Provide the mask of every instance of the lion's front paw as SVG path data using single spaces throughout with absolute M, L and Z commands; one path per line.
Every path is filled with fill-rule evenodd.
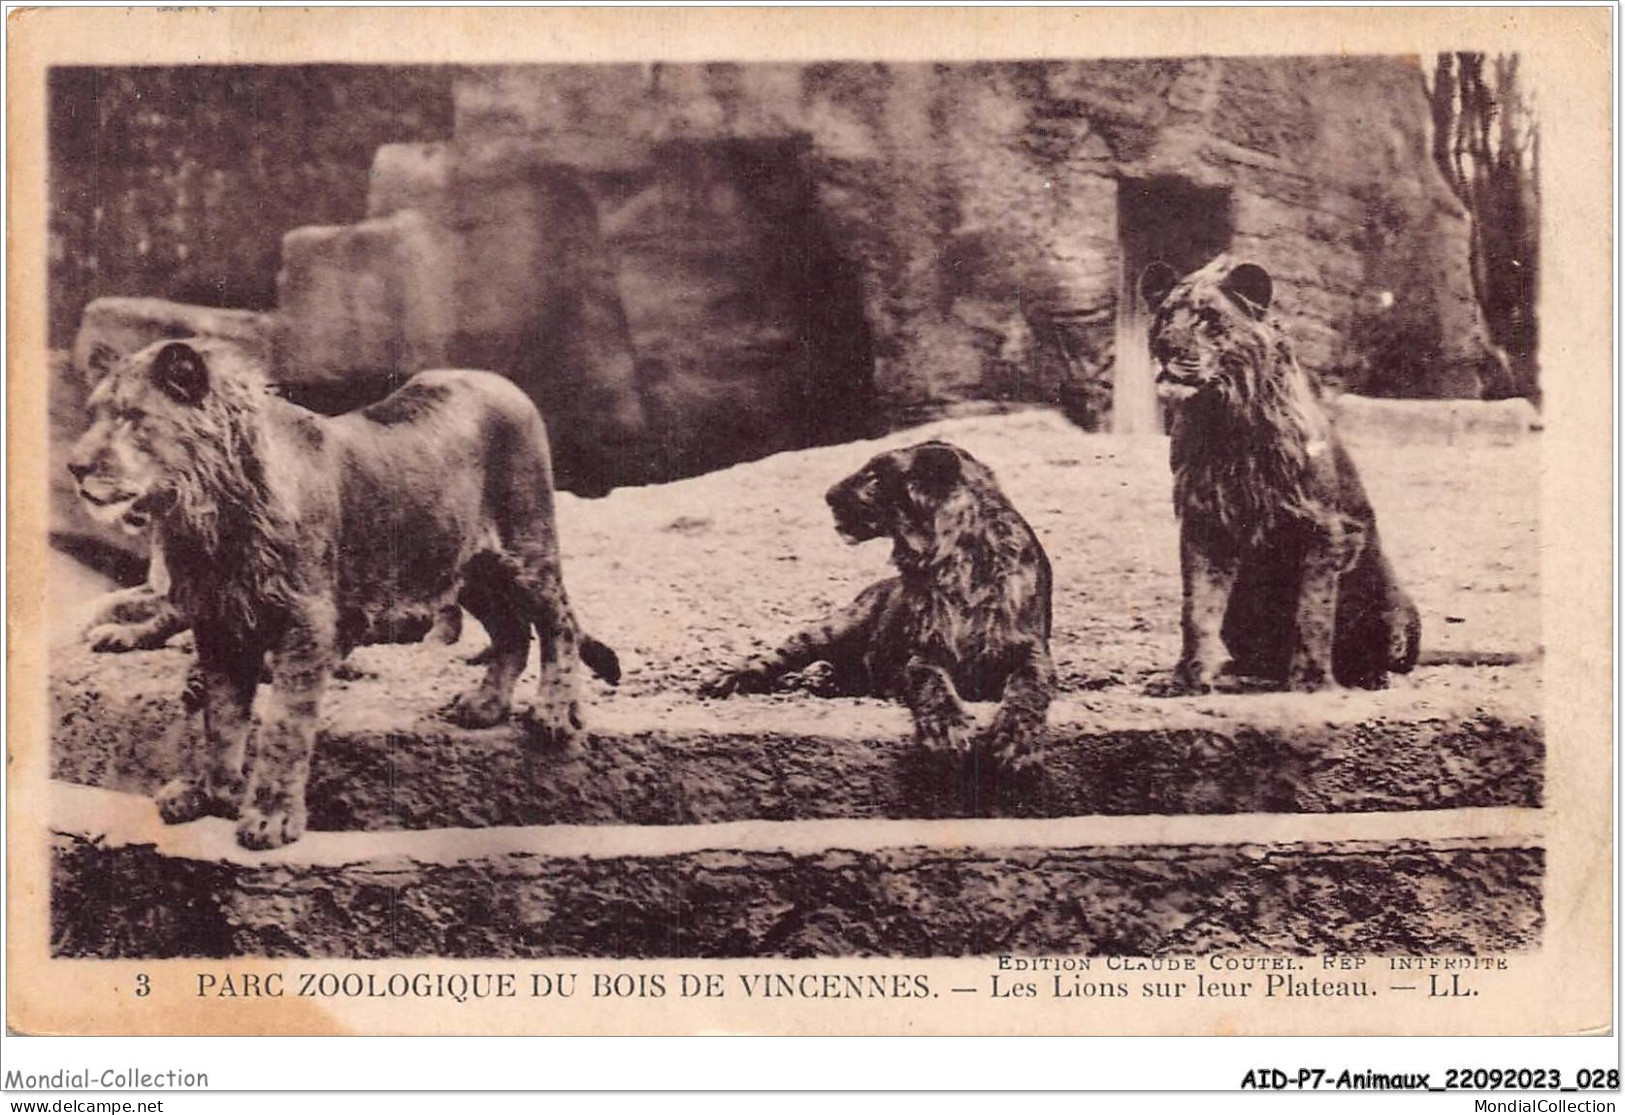
M 455 698 L 446 712 L 453 723 L 466 728 L 486 728 L 494 726 L 506 719 L 510 705 L 499 695 L 483 685 Z
M 1001 707 L 996 714 L 986 739 L 986 751 L 990 759 L 999 766 L 1014 770 L 1034 765 L 1041 760 L 1043 717 L 1024 710 Z
M 967 754 L 971 751 L 972 737 L 969 723 L 962 710 L 955 708 L 915 714 L 915 737 L 918 744 L 927 750 L 957 754 Z
M 305 830 L 306 814 L 303 808 L 282 807 L 265 809 L 255 806 L 244 810 L 236 831 L 237 841 L 242 847 L 252 850 L 265 850 L 283 846 L 298 840 Z
M 1323 664 L 1305 656 L 1295 656 L 1289 669 L 1287 680 L 1287 689 L 1294 692 L 1314 692 L 1327 688 L 1331 685 L 1330 671 Z
M 767 671 L 755 666 L 747 666 L 737 670 L 729 671 L 707 681 L 699 687 L 698 693 L 702 698 L 719 699 L 734 695 L 767 693 L 771 689 L 772 681 Z
M 528 738 L 533 746 L 540 749 L 567 751 L 575 749 L 584 731 L 584 726 L 578 702 L 571 701 L 555 709 L 535 708 L 523 718 Z
M 801 692 L 820 697 L 832 697 L 841 695 L 840 679 L 836 667 L 828 661 L 818 660 L 799 671 L 787 674 L 781 679 L 780 686 L 784 690 Z
M 1287 666 L 1287 689 L 1293 692 L 1313 692 L 1331 687 L 1331 658 L 1323 653 L 1317 655 L 1304 647 L 1299 647 L 1292 654 L 1292 665 Z
M 200 780 L 176 778 L 170 781 L 157 792 L 154 799 L 161 818 L 166 824 L 179 824 L 186 823 L 215 812 L 213 796 Z
M 1211 693 L 1214 689 L 1216 680 L 1222 671 L 1220 666 L 1188 660 L 1184 660 L 1177 665 L 1168 680 L 1152 695 L 1165 696 L 1179 696 Z
M 86 637 L 93 651 L 104 653 L 121 653 L 142 649 L 150 649 L 162 643 L 154 643 L 150 640 L 142 640 L 143 628 L 138 625 L 116 624 L 104 624 L 93 627 L 86 632 Z

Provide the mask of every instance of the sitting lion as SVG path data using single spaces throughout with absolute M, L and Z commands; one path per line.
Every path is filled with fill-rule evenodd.
M 606 678 L 619 674 L 613 651 L 579 636 L 561 578 L 548 444 L 542 420 L 522 391 L 497 375 L 466 371 L 424 371 L 380 403 L 334 418 L 324 418 L 270 395 L 252 361 L 230 345 L 196 339 L 158 342 L 123 360 L 96 385 L 89 398 L 90 426 L 74 446 L 69 467 L 94 515 L 134 532 L 154 529 L 169 573 L 169 600 L 192 624 L 197 652 L 195 685 L 208 752 L 157 794 L 163 820 L 177 824 L 209 813 L 238 817 L 238 842 L 255 850 L 287 844 L 302 835 L 306 819 L 304 792 L 322 696 L 334 666 L 354 646 L 401 614 L 411 623 L 459 600 L 489 631 L 493 645 L 485 678 L 453 705 L 452 717 L 465 726 L 486 727 L 505 719 L 534 626 L 543 649 L 539 697 L 533 716 L 542 736 L 565 743 L 578 732 L 577 655 Z M 245 744 L 262 665 L 268 667 L 272 689 L 245 784 Z
M 879 455 L 826 493 L 838 533 L 850 543 L 890 536 L 898 576 L 872 585 L 838 615 L 793 637 L 777 650 L 705 683 L 700 695 L 711 697 L 770 690 L 785 675 L 819 662 L 827 664 L 824 694 L 900 697 L 913 712 L 917 741 L 929 748 L 963 752 L 970 750 L 968 722 L 960 700 L 1002 700 L 986 743 L 994 759 L 1014 763 L 1034 755 L 1056 683 L 1048 642 L 1051 630 L 1051 573 L 1047 556 L 1030 527 L 1004 496 L 991 471 L 964 451 L 938 440 Z
M 1174 504 L 1181 521 L 1183 647 L 1174 680 L 1184 690 L 1207 691 L 1224 665 L 1226 647 L 1234 670 L 1308 692 L 1329 684 L 1380 689 L 1391 672 L 1408 673 L 1418 661 L 1421 619 L 1382 552 L 1374 514 L 1353 464 L 1319 403 L 1318 392 L 1269 313 L 1274 283 L 1262 267 L 1220 258 L 1181 279 L 1167 266 L 1154 263 L 1141 278 L 1140 292 L 1155 314 L 1150 333 L 1150 350 L 1159 368 L 1158 389 L 1171 408 Z

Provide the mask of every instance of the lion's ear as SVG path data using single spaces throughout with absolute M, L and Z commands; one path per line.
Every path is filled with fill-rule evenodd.
M 946 443 L 927 443 L 917 447 L 909 467 L 908 476 L 910 484 L 932 497 L 942 498 L 960 481 L 962 474 L 961 460 L 957 451 Z
M 1221 289 L 1234 301 L 1255 318 L 1262 318 L 1269 308 L 1273 297 L 1273 282 L 1267 271 L 1261 266 L 1250 263 L 1243 263 L 1231 270 L 1220 283 Z
M 151 367 L 151 376 L 158 387 L 178 402 L 195 406 L 202 402 L 209 390 L 208 368 L 201 354 L 184 342 L 177 341 L 165 345 L 154 358 Z
M 1148 308 L 1156 310 L 1178 282 L 1179 275 L 1172 267 L 1161 261 L 1150 263 L 1143 271 L 1137 284 L 1139 293 Z
M 122 358 L 122 354 L 103 341 L 96 341 L 86 358 L 85 367 L 91 382 L 98 381 L 111 371 Z

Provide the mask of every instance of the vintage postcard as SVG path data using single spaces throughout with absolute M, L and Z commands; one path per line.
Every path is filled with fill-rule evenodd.
M 1610 19 L 1607 9 L 489 10 L 239 9 L 22 10 L 8 26 L 8 1026 L 44 1034 L 1579 1034 L 1612 1028 Z

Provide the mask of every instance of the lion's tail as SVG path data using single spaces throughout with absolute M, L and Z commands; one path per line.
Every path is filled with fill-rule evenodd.
M 579 652 L 581 660 L 600 678 L 612 685 L 618 685 L 621 677 L 621 668 L 615 650 L 583 631 L 580 637 Z

